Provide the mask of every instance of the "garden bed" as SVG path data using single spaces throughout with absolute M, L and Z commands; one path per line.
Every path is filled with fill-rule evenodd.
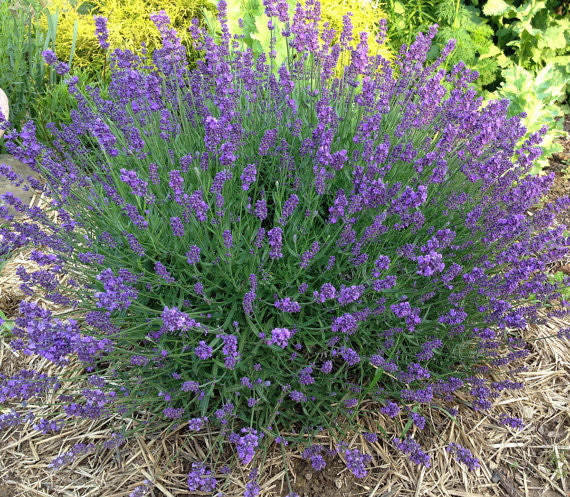
M 286 496 L 285 465 L 293 487 L 302 497 L 337 497 L 352 496 L 375 497 L 447 496 L 470 497 L 484 496 L 567 497 L 570 491 L 570 366 L 570 342 L 551 338 L 558 330 L 570 327 L 570 320 L 551 318 L 546 324 L 530 327 L 521 337 L 529 341 L 531 353 L 524 361 L 527 371 L 522 373 L 526 386 L 524 390 L 512 392 L 508 400 L 499 400 L 492 416 L 484 412 L 475 413 L 466 405 L 458 405 L 460 413 L 455 422 L 433 409 L 427 417 L 441 441 L 432 445 L 433 468 L 420 468 L 402 459 L 384 440 L 368 445 L 373 460 L 370 473 L 363 481 L 353 477 L 338 457 L 329 459 L 326 469 L 318 473 L 295 451 L 269 453 L 261 484 L 261 496 Z M 9 429 L 0 432 L 0 497 L 27 496 L 114 497 L 125 496 L 148 478 L 157 484 L 150 495 L 171 497 L 190 494 L 183 485 L 190 461 L 203 459 L 213 434 L 193 435 L 190 440 L 186 426 L 169 433 L 157 433 L 147 428 L 122 447 L 101 457 L 90 455 L 80 458 L 69 467 L 55 472 L 47 467 L 50 461 L 76 443 L 108 438 L 115 428 L 111 422 L 79 421 L 52 437 L 46 437 L 27 426 L 21 430 Z M 15 271 L 21 264 L 32 270 L 35 263 L 28 261 L 25 251 L 6 263 L 0 272 L 0 309 L 9 317 L 14 317 L 23 297 Z M 24 356 L 11 350 L 3 336 L 0 345 L 0 370 L 8 375 L 25 368 L 51 373 L 56 367 L 44 359 Z M 567 167 L 570 140 L 564 140 L 564 153 L 551 158 L 549 170 L 557 175 L 547 200 L 570 194 Z M 470 449 L 481 462 L 481 469 L 471 474 L 443 449 L 450 442 L 455 442 Z M 229 475 L 230 484 L 224 495 L 228 497 L 243 495 L 247 474 L 244 470 Z M 497 425 L 496 420 L 501 411 L 524 418 L 526 426 L 517 432 Z M 568 273 L 568 261 L 562 261 L 551 269 Z M 41 407 L 51 399 L 43 399 L 28 406 L 42 408 L 47 415 L 50 407 Z M 558 221 L 570 225 L 570 211 L 559 214 Z M 180 451 L 181 456 L 173 463 L 168 460 Z M 566 116 L 565 127 L 570 132 L 570 116 Z M 323 446 L 328 444 L 323 434 Z

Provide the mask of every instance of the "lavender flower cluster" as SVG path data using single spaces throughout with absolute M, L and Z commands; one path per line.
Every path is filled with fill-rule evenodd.
M 299 440 L 283 432 L 310 430 L 354 419 L 364 401 L 375 401 L 386 419 L 404 417 L 418 429 L 427 429 L 421 407 L 436 404 L 447 410 L 457 391 L 471 396 L 473 409 L 491 409 L 494 398 L 521 385 L 510 378 L 529 351 L 511 332 L 533 322 L 548 302 L 559 299 L 558 315 L 570 309 L 558 286 L 548 280 L 544 268 L 570 251 L 570 237 L 554 221 L 557 212 L 570 206 L 570 197 L 541 204 L 554 176 L 533 177 L 527 174 L 540 153 L 542 130 L 516 148 L 525 131 L 520 116 L 508 117 L 506 100 L 483 105 L 471 84 L 478 75 L 460 63 L 446 71 L 441 67 L 454 46 L 452 40 L 435 61 L 426 63 L 436 26 L 402 49 L 393 63 L 368 53 L 366 32 L 355 50 L 347 47 L 354 35 L 349 15 L 345 15 L 339 44 L 329 29 L 319 34 L 320 4 L 313 0 L 297 5 L 291 18 L 285 0 L 263 0 L 272 29 L 280 29 L 292 55 L 278 68 L 272 51 L 257 58 L 227 26 L 225 0 L 218 4 L 222 32 L 218 39 L 194 21 L 189 29 L 202 58 L 194 69 L 188 66 L 181 44 L 164 11 L 152 15 L 164 45 L 149 56 L 116 49 L 111 55 L 112 80 L 106 97 L 96 86 L 81 94 L 74 76 L 66 81 L 77 102 L 70 125 L 51 126 L 53 145 L 38 143 L 33 122 L 6 133 L 6 149 L 45 177 L 46 185 L 34 183 L 58 214 L 58 222 L 37 207 L 27 208 L 7 193 L 3 200 L 28 217 L 0 229 L 2 254 L 32 244 L 40 271 L 19 273 L 26 294 L 40 292 L 51 302 L 73 306 L 83 318 L 61 320 L 36 304 L 22 303 L 11 346 L 64 365 L 74 356 L 95 377 L 92 387 L 61 398 L 67 415 L 96 418 L 147 410 L 155 423 L 178 427 L 183 420 L 193 433 L 212 426 L 220 433 L 219 441 L 233 448 L 238 464 L 248 465 L 271 443 L 285 444 Z M 26 399 L 58 386 L 57 380 L 26 371 L 11 378 L 0 378 L 1 397 Z M 187 480 L 191 490 L 214 491 L 217 473 L 207 462 L 196 462 Z M 357 477 L 367 476 L 368 455 L 341 444 L 338 453 Z M 429 453 L 410 437 L 391 441 L 416 464 L 431 465 Z M 479 465 L 468 449 L 452 445 L 449 452 L 473 469 Z M 317 470 L 327 463 L 316 445 L 304 454 Z M 92 448 L 78 446 L 54 462 L 55 468 Z M 103 48 L 108 49 L 105 21 L 97 17 L 95 30 Z M 349 61 L 341 78 L 332 75 L 340 58 Z M 487 380 L 485 371 L 505 374 L 505 381 Z M 506 416 L 500 422 L 511 427 L 521 426 L 517 418 Z M 372 442 L 383 430 L 381 423 L 365 437 Z M 46 61 L 65 71 L 53 53 L 46 53 Z M 257 495 L 257 478 L 251 478 L 247 492 Z M 5 416 L 2 425 L 18 424 L 20 418 Z M 38 424 L 39 430 L 57 428 L 46 420 Z M 0 173 L 19 182 L 6 165 Z

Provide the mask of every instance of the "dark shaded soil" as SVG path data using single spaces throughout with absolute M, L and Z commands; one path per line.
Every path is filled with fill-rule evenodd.
M 355 495 L 362 492 L 362 488 L 355 484 L 355 478 L 338 457 L 325 457 L 327 464 L 323 470 L 315 471 L 310 462 L 300 459 L 295 461 L 293 473 L 296 475 L 296 480 L 292 485 L 293 491 L 298 493 L 300 497 L 343 497 Z M 282 497 L 287 495 L 289 491 L 284 491 L 281 496 Z
M 555 173 L 555 178 L 554 183 L 545 199 L 548 202 L 552 202 L 561 197 L 570 196 L 570 137 L 559 140 L 564 150 L 549 159 L 549 165 L 545 170 L 546 173 Z M 560 271 L 570 276 L 570 257 L 565 257 L 564 259 L 549 266 L 549 271 L 553 273 Z M 570 209 L 567 209 L 557 214 L 557 222 L 566 226 L 570 232 Z M 565 116 L 564 125 L 564 130 L 570 134 L 570 114 Z
M 545 169 L 546 174 L 552 172 L 555 174 L 555 181 L 547 197 L 547 201 L 553 201 L 557 198 L 565 196 L 570 196 L 570 138 L 558 140 L 564 148 L 563 152 L 554 155 L 549 161 L 549 167 Z M 561 224 L 565 224 L 570 231 L 570 209 L 560 212 L 556 220 Z M 565 116 L 564 130 L 570 134 L 570 114 Z

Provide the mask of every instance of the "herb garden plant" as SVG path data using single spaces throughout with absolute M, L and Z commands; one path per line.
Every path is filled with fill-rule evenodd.
M 285 0 L 264 1 L 270 29 L 280 23 L 288 57 L 277 67 L 273 36 L 268 52 L 258 57 L 227 29 L 225 1 L 218 4 L 222 35 L 217 42 L 194 21 L 189 31 L 203 57 L 191 71 L 183 48 L 164 11 L 151 15 L 163 41 L 151 58 L 118 49 L 111 56 L 112 79 L 106 99 L 94 87 L 82 95 L 73 76 L 67 82 L 78 103 L 69 126 L 52 127 L 53 148 L 38 142 L 31 121 L 18 132 L 5 123 L 8 151 L 44 175 L 45 183 L 31 183 L 50 200 L 49 209 L 28 208 L 8 193 L 4 200 L 29 216 L 0 230 L 2 252 L 33 245 L 31 257 L 41 268 L 34 272 L 19 269 L 22 290 L 70 310 L 58 315 L 36 303 L 23 301 L 11 332 L 13 349 L 45 357 L 59 365 L 76 365 L 76 377 L 57 378 L 31 370 L 0 380 L 0 400 L 23 400 L 55 390 L 67 416 L 101 419 L 118 413 L 127 418 L 146 411 L 153 426 L 187 424 L 188 431 L 218 430 L 217 447 L 232 447 L 236 465 L 257 465 L 271 443 L 298 446 L 317 470 L 325 466 L 325 449 L 310 437 L 323 428 L 335 438 L 337 451 L 357 478 L 367 475 L 367 449 L 346 444 L 364 414 L 378 426 L 363 435 L 368 443 L 383 437 L 417 464 L 430 465 L 429 450 L 410 435 L 431 428 L 423 412 L 434 406 L 454 416 L 453 402 L 467 395 L 474 410 L 489 409 L 501 392 L 522 387 L 516 376 L 517 360 L 529 353 L 516 332 L 539 318 L 539 311 L 566 313 L 560 285 L 549 282 L 544 267 L 570 251 L 570 240 L 554 222 L 556 212 L 569 206 L 569 197 L 544 206 L 541 200 L 553 178 L 527 175 L 540 151 L 541 129 L 517 149 L 516 142 L 526 133 L 519 116 L 507 117 L 507 101 L 495 101 L 484 108 L 471 84 L 477 76 L 460 62 L 446 71 L 440 68 L 454 47 L 451 40 L 434 63 L 425 63 L 436 27 L 401 49 L 393 66 L 381 56 L 368 55 L 368 34 L 354 34 L 348 14 L 337 44 L 328 25 L 319 33 L 320 5 L 310 0 L 290 14 Z M 222 475 L 214 450 L 206 461 L 194 461 L 187 480 L 190 491 L 223 492 Z M 95 447 L 78 444 L 51 463 L 56 469 Z M 448 450 L 472 470 L 480 465 L 467 449 L 451 443 Z M 0 427 L 26 421 L 25 408 L 0 418 Z M 102 47 L 108 47 L 105 20 L 99 17 L 95 24 Z M 404 430 L 382 427 L 398 416 L 407 422 Z M 123 442 L 126 433 L 116 433 L 102 448 L 111 448 Z M 61 427 L 43 418 L 36 426 L 47 433 Z M 44 52 L 46 61 L 65 72 L 53 51 Z M 341 78 L 332 74 L 339 59 L 347 62 Z M 503 416 L 501 423 L 518 428 L 522 420 Z M 254 472 L 245 495 L 258 493 Z M 15 182 L 23 181 L 3 165 L 0 171 Z M 491 381 L 484 374 L 491 369 L 504 379 Z M 562 303 L 555 311 L 547 310 L 554 298 Z M 360 41 L 354 50 L 347 45 L 357 35 Z

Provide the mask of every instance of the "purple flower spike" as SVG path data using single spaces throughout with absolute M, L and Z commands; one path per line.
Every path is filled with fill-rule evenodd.
M 107 50 L 110 46 L 108 39 L 109 35 L 107 27 L 107 18 L 100 16 L 94 16 L 95 23 L 96 29 L 96 34 L 100 45 L 102 49 Z

